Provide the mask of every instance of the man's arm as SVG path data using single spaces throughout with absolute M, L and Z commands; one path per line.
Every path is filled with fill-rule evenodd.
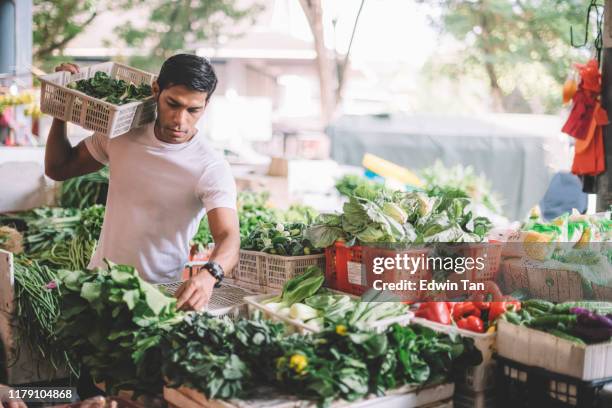
M 49 177 L 57 181 L 62 181 L 67 179 L 96 171 L 103 167 L 103 164 L 94 159 L 87 148 L 84 142 L 79 143 L 76 147 L 72 147 L 67 137 L 66 122 L 54 118 L 49 133 L 47 140 L 45 154 L 45 174 Z M 62 64 L 56 68 L 55 71 L 67 71 L 73 73 L 78 73 L 78 67 L 74 64 Z
M 234 268 L 238 262 L 240 243 L 240 238 L 238 218 L 235 210 L 228 208 L 215 208 L 207 213 L 208 220 L 210 229 L 215 243 L 215 247 L 209 259 L 219 264 L 226 273 Z M 202 310 L 209 302 L 216 280 L 208 271 L 202 270 L 201 272 L 183 284 L 176 294 L 177 299 L 178 297 L 177 307 L 183 309 Z
M 83 141 L 74 147 L 71 146 L 66 134 L 66 123 L 54 118 L 49 134 L 46 145 L 45 156 L 45 174 L 52 179 L 58 181 L 62 181 L 67 179 L 96 171 L 104 167 L 103 164 L 94 159 Z

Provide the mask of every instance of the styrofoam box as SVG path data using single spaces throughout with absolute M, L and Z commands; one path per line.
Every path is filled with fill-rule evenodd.
M 555 373 L 563 374 L 586 381 L 590 381 L 612 377 L 612 342 L 589 345 L 580 345 L 545 332 L 514 324 L 504 321 L 499 321 L 498 326 L 497 353 L 501 356 L 523 364 L 542 368 Z

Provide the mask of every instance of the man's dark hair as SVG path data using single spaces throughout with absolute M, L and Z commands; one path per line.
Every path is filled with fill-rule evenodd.
M 177 54 L 167 59 L 162 66 L 157 81 L 161 91 L 169 87 L 177 85 L 183 85 L 190 89 L 201 92 L 207 92 L 207 101 L 213 93 L 217 85 L 217 79 L 216 74 L 210 62 L 205 58 L 190 54 Z

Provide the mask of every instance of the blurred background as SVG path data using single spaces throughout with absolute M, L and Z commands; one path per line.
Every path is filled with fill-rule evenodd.
M 52 118 L 39 112 L 39 77 L 63 61 L 84 65 L 115 60 L 156 74 L 165 59 L 178 52 L 194 53 L 211 59 L 220 81 L 199 129 L 231 161 L 240 190 L 269 191 L 272 204 L 283 208 L 296 201 L 322 211 L 338 209 L 342 200 L 333 187 L 345 175 L 380 176 L 364 163 L 366 153 L 398 165 L 416 177 L 412 183 L 398 177 L 405 188 L 417 187 L 434 178 L 437 184 L 460 185 L 483 198 L 501 223 L 524 219 L 537 203 L 553 208 L 551 217 L 576 206 L 581 212 L 596 208 L 585 192 L 597 193 L 597 183 L 587 188 L 583 180 L 569 173 L 572 160 L 572 139 L 560 132 L 570 108 L 562 105 L 561 90 L 575 62 L 584 62 L 597 54 L 592 42 L 602 25 L 600 16 L 587 16 L 588 1 L 492 0 L 479 2 L 452 0 L 226 0 L 189 1 L 89 0 L 0 0 L 0 142 L 0 212 L 52 204 L 55 185 L 42 175 L 43 146 Z M 77 126 L 68 127 L 73 143 L 92 133 Z M 393 174 L 384 180 L 393 184 Z

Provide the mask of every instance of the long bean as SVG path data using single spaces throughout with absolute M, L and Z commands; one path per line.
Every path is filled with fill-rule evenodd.
M 55 336 L 55 323 L 59 315 L 59 303 L 61 295 L 61 290 L 57 283 L 57 277 L 54 271 L 39 263 L 21 256 L 16 258 L 14 265 L 15 283 L 15 306 L 14 317 L 18 326 L 17 357 L 23 346 L 27 345 L 37 351 L 42 360 L 48 360 L 56 370 L 59 367 L 66 367 L 77 375 L 75 366 L 65 351 L 57 346 Z M 55 288 L 46 286 L 51 282 L 55 282 Z

